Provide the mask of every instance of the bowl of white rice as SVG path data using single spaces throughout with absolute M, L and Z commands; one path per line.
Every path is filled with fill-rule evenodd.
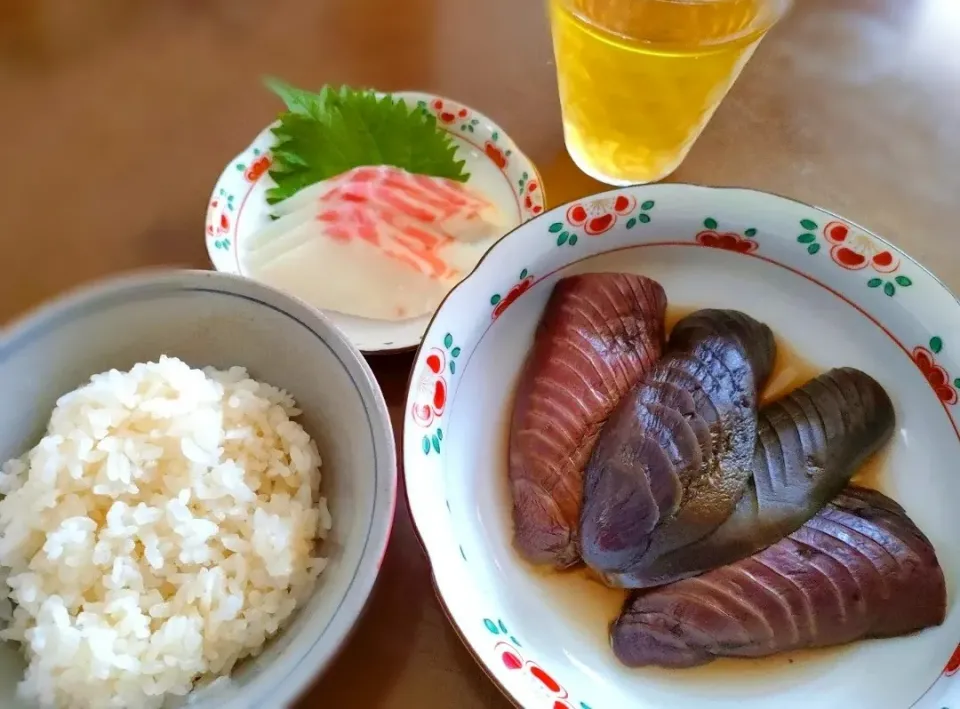
M 257 709 L 289 706 L 332 660 L 360 616 L 374 584 L 391 529 L 396 498 L 396 456 L 389 415 L 376 381 L 358 351 L 317 311 L 266 286 L 238 277 L 199 270 L 136 273 L 75 291 L 4 329 L 0 341 L 0 707 L 7 709 L 167 709 L 184 705 L 204 709 Z

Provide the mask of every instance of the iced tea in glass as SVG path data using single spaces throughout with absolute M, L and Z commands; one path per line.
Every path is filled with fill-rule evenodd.
M 789 7 L 791 0 L 549 0 L 566 146 L 572 158 L 583 171 L 601 181 L 615 185 L 652 182 L 667 176 L 679 165 L 767 31 Z

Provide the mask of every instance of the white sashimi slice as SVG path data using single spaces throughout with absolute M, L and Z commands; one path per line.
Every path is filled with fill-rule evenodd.
M 456 241 L 448 244 L 439 251 L 440 257 L 452 267 L 460 275 L 456 280 L 457 283 L 471 273 L 487 249 L 473 244 Z
M 307 207 L 274 220 L 244 239 L 244 249 L 249 254 L 255 254 L 258 261 L 268 258 L 268 254 L 280 253 L 295 247 L 299 242 L 295 239 L 311 235 L 311 231 L 299 228 L 314 221 L 316 214 L 312 206 Z
M 293 195 L 271 207 L 272 213 L 278 217 L 289 214 L 310 205 L 332 189 L 343 179 L 342 175 L 304 187 Z
M 276 221 L 288 220 L 281 231 L 264 242 L 260 247 L 247 250 L 245 261 L 250 268 L 264 268 L 272 261 L 297 248 L 312 239 L 329 239 L 323 233 L 322 225 L 315 221 L 311 209 L 294 214 Z M 476 245 L 455 241 L 451 241 L 438 249 L 437 255 L 451 268 L 445 280 L 451 280 L 451 287 L 474 268 L 483 252 Z M 371 245 L 369 249 L 380 254 L 380 250 Z M 293 216 L 299 216 L 295 221 L 289 218 Z M 411 270 L 408 265 L 402 264 L 404 268 Z M 272 224 L 264 229 L 271 229 Z
M 323 210 L 322 204 L 348 199 L 390 209 L 436 227 L 451 238 L 472 242 L 502 235 L 507 227 L 506 217 L 495 204 L 482 195 L 456 181 L 410 173 L 400 168 L 388 166 L 366 166 L 356 168 L 333 178 L 306 187 L 287 199 L 273 206 L 272 211 L 279 221 L 304 209 Z M 251 238 L 250 247 L 256 249 L 272 232 L 260 231 Z
M 504 216 L 490 200 L 452 180 L 413 174 L 393 166 L 359 167 L 334 178 L 308 187 L 274 207 L 278 218 L 243 240 L 243 254 L 250 275 L 301 296 L 317 307 L 362 317 L 389 320 L 417 317 L 431 311 L 457 282 L 472 270 L 493 239 L 505 232 Z
M 478 212 L 468 215 L 454 215 L 444 223 L 443 227 L 445 232 L 458 241 L 469 243 L 475 243 L 503 235 L 508 229 L 506 220 L 502 212 L 492 203 L 481 208 Z
M 417 317 L 433 311 L 458 279 L 433 279 L 399 261 L 384 256 L 378 248 L 360 239 L 341 241 L 324 236 L 317 222 L 310 221 L 286 237 L 295 246 L 270 254 L 270 259 L 248 258 L 246 264 L 250 276 L 291 293 L 318 308 L 371 319 L 394 321 Z

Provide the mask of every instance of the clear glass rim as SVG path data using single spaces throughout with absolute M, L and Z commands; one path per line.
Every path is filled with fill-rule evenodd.
M 765 17 L 770 17 L 774 22 L 780 19 L 793 4 L 793 0 L 756 0 L 756 2 L 762 12 L 758 12 L 758 16 L 762 14 Z M 698 5 L 712 5 L 732 4 L 743 0 L 633 0 L 639 4 Z
M 787 13 L 793 5 L 794 0 L 756 0 L 758 7 L 757 15 L 749 25 L 730 34 L 712 38 L 703 42 L 701 46 L 706 47 L 733 42 L 753 34 L 761 36 L 775 26 Z M 732 4 L 743 0 L 632 0 L 637 5 L 717 5 Z M 581 19 L 599 30 L 646 44 L 670 44 L 658 42 L 649 42 L 625 35 L 590 18 L 584 16 L 572 7 L 572 0 L 558 0 L 571 12 Z

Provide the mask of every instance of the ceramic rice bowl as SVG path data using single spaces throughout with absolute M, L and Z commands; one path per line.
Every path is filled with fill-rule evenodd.
M 189 695 L 195 709 L 257 709 L 288 706 L 325 669 L 345 642 L 369 597 L 391 531 L 396 495 L 396 463 L 393 436 L 385 403 L 370 369 L 344 336 L 315 310 L 266 286 L 236 276 L 200 271 L 172 271 L 125 276 L 73 292 L 4 329 L 0 341 L 0 453 L 3 462 L 23 453 L 38 442 L 59 396 L 86 382 L 91 375 L 114 368 L 126 370 L 138 362 L 154 361 L 162 354 L 179 357 L 193 366 L 246 367 L 253 378 L 290 391 L 303 413 L 298 419 L 316 442 L 323 458 L 321 493 L 327 497 L 334 525 L 319 552 L 329 560 L 310 599 L 257 658 L 240 664 L 229 681 Z M 17 684 L 23 676 L 24 659 L 16 645 L 0 643 L 0 707 L 7 709 L 36 709 L 16 697 Z

